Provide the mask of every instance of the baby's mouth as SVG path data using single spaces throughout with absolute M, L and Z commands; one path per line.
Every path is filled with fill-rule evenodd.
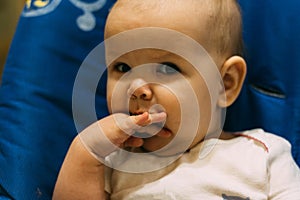
M 153 124 L 152 125 L 148 125 L 148 127 L 147 129 L 151 131 L 137 131 L 132 135 L 135 137 L 141 138 L 145 139 L 153 137 L 168 138 L 172 135 L 172 131 L 168 128 L 163 126 L 163 124 L 159 125 Z
M 134 137 L 143 138 L 145 139 L 148 138 L 156 136 L 161 137 L 169 137 L 171 134 L 171 132 L 169 128 L 167 128 L 165 124 L 166 120 L 158 122 L 154 120 L 154 122 L 149 124 L 149 125 L 143 127 L 136 131 L 133 135 Z M 153 112 L 148 111 L 150 115 L 153 115 L 163 113 L 161 112 Z M 134 113 L 130 113 L 131 116 L 142 114 L 140 113 L 138 114 Z M 157 120 L 157 116 L 156 119 Z
M 144 132 L 135 132 L 132 136 L 139 138 L 149 138 L 153 136 L 154 135 Z

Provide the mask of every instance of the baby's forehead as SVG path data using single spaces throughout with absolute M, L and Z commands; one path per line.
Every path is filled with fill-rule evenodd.
M 240 10 L 236 0 L 118 0 L 112 10 L 107 22 L 105 38 L 126 30 L 143 27 L 162 27 L 171 29 L 178 31 L 191 37 L 196 40 L 211 51 L 215 51 L 225 57 L 231 56 L 228 54 L 242 54 L 241 19 Z
M 132 67 L 140 65 L 156 64 L 160 64 L 166 62 L 175 62 L 178 64 L 182 64 L 186 62 L 184 57 L 181 56 L 175 53 L 170 50 L 165 50 L 157 48 L 146 48 L 141 47 L 141 48 L 134 50 L 127 51 L 124 53 L 115 51 L 113 52 L 110 51 L 106 53 L 106 56 L 112 58 L 113 56 L 114 60 L 110 59 L 112 62 L 110 63 L 120 62 L 124 62 L 129 64 L 133 66 Z M 134 61 L 133 63 L 131 62 Z
M 165 13 L 172 12 L 173 15 L 176 15 L 184 13 L 193 14 L 200 14 L 202 13 L 206 15 L 207 11 L 213 10 L 211 8 L 212 3 L 207 3 L 211 1 L 212 0 L 156 0 L 118 0 L 114 7 L 113 6 L 112 10 L 116 9 L 125 11 L 125 10 L 129 10 L 131 11 L 125 14 L 132 14 L 132 13 L 136 14 L 140 13 L 141 14 L 146 14 L 152 13 L 150 14 L 156 13 L 156 15 L 164 15 Z M 176 11 L 178 12 L 173 12 Z
M 205 14 L 200 12 L 201 8 L 193 6 L 194 0 L 131 0 L 119 0 L 109 15 L 106 27 L 106 38 L 112 36 L 121 32 L 137 28 L 150 27 L 158 27 L 165 28 L 177 31 L 189 36 L 190 37 L 199 42 L 203 42 L 207 40 L 208 36 L 207 25 Z

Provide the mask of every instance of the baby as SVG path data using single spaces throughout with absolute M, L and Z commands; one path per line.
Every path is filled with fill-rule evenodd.
M 224 110 L 234 102 L 240 92 L 246 73 L 246 65 L 242 55 L 241 17 L 238 5 L 234 0 L 119 0 L 112 9 L 107 21 L 105 32 L 106 56 L 108 67 L 107 96 L 108 106 L 111 115 L 96 122 L 87 128 L 75 138 L 68 152 L 60 172 L 53 195 L 53 199 L 268 199 L 300 199 L 300 172 L 290 153 L 290 144 L 284 139 L 258 129 L 235 133 L 223 132 Z

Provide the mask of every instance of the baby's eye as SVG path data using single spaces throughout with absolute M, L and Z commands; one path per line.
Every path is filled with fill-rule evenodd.
M 179 68 L 174 64 L 172 63 L 162 63 L 162 64 L 158 66 L 157 71 L 158 72 L 164 74 L 174 74 L 180 72 Z
M 125 73 L 131 70 L 130 66 L 126 65 L 128 64 L 123 63 L 119 63 L 115 65 L 114 68 L 118 71 L 124 73 Z

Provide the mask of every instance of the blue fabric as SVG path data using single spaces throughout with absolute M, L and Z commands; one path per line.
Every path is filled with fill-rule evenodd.
M 278 1 L 267 0 L 263 1 L 258 0 L 244 1 L 240 0 L 243 13 L 244 35 L 246 54 L 246 58 L 248 65 L 248 73 L 246 82 L 240 97 L 236 103 L 227 111 L 226 129 L 235 131 L 259 127 L 288 139 L 292 146 L 292 152 L 296 161 L 300 166 L 300 81 L 299 77 L 300 73 L 300 20 L 299 15 L 300 1 L 296 0 Z
M 33 0 L 28 2 L 21 17 L 6 64 L 0 94 L 0 199 L 51 199 L 51 195 L 58 172 L 68 147 L 73 138 L 77 133 L 72 116 L 72 91 L 75 78 L 80 65 L 89 52 L 103 39 L 103 29 L 108 10 L 115 0 L 59 0 L 41 1 Z M 300 82 L 297 76 L 300 75 L 300 52 L 299 48 L 300 22 L 299 14 L 300 1 L 296 0 L 278 1 L 240 0 L 244 17 L 244 36 L 247 50 L 248 74 L 245 86 L 239 99 L 228 111 L 226 130 L 241 130 L 259 127 L 287 138 L 293 144 L 293 154 L 298 163 L 300 162 Z M 98 90 L 96 101 L 98 108 L 98 117 L 107 115 L 104 89 L 103 84 Z M 84 12 L 82 3 L 93 5 L 86 7 Z
M 10 198 L 5 196 L 0 196 L 0 200 L 10 200 Z
M 18 25 L 6 64 L 0 91 L 0 173 L 0 184 L 3 188 L 0 193 L 1 199 L 7 193 L 11 198 L 24 200 L 29 199 L 50 199 L 59 169 L 69 145 L 72 140 L 77 133 L 72 116 L 72 91 L 76 74 L 83 60 L 93 48 L 103 40 L 103 30 L 107 14 L 115 0 L 58 0 L 42 1 L 34 0 L 27 2 Z M 97 93 L 96 102 L 98 108 L 97 113 L 100 118 L 107 114 L 105 98 L 105 88 L 100 88 Z
M 0 186 L 0 200 L 4 200 L 13 199 L 4 189 L 5 188 L 2 188 L 1 184 Z

